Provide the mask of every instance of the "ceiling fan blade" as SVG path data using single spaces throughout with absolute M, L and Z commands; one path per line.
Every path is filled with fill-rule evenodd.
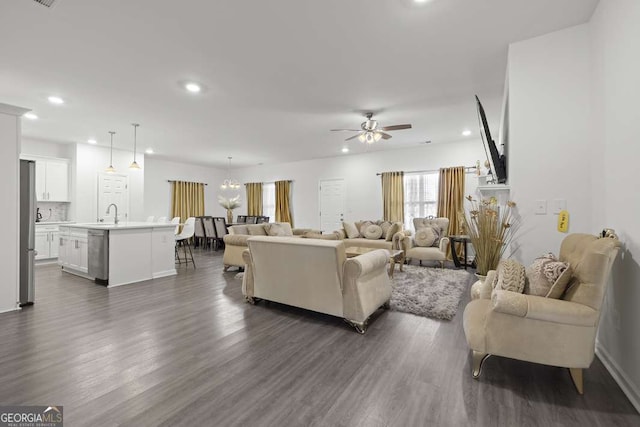
M 362 130 L 360 129 L 330 129 L 330 131 L 350 131 L 359 132 Z
M 409 124 L 403 124 L 401 125 L 395 125 L 382 127 L 381 130 L 386 131 L 390 131 L 407 129 L 411 129 L 413 125 Z
M 392 135 L 389 134 L 384 132 L 378 132 L 382 137 L 382 139 L 387 140 L 392 138 Z
M 359 133 L 355 135 L 344 140 L 347 141 L 348 141 L 356 138 L 360 136 L 362 134 L 360 133 Z

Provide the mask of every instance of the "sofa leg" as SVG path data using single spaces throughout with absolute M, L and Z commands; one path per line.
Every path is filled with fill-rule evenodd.
M 439 261 L 440 265 L 440 268 L 444 269 L 445 264 L 444 261 Z
M 481 371 L 484 361 L 490 356 L 489 354 L 475 351 L 473 351 L 472 358 L 472 375 L 474 379 L 478 379 L 481 373 Z
M 386 310 L 390 309 L 390 305 L 389 301 L 388 301 L 384 303 L 381 307 Z
M 362 323 L 356 322 L 346 319 L 344 319 L 345 322 L 351 326 L 360 334 L 365 334 L 367 327 L 367 321 L 366 321 Z
M 574 384 L 579 394 L 582 395 L 584 394 L 583 385 L 583 369 L 579 368 L 569 368 L 569 371 Z
M 223 268 L 223 271 L 226 272 L 227 272 L 230 266 L 225 264 Z
M 245 296 L 245 299 L 249 304 L 254 305 L 258 302 L 256 298 L 249 296 Z
M 419 260 L 419 265 L 422 266 L 422 260 Z

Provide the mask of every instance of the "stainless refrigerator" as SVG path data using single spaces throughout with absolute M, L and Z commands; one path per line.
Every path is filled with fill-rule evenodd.
M 19 272 L 20 276 L 19 303 L 20 306 L 30 305 L 34 303 L 35 295 L 34 283 L 35 237 L 36 204 L 35 185 L 35 161 L 20 160 L 20 268 Z

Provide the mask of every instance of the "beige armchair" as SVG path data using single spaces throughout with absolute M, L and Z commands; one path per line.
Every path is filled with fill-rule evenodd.
M 414 258 L 419 260 L 421 265 L 423 261 L 438 261 L 443 268 L 444 262 L 447 258 L 447 250 L 449 243 L 448 233 L 449 227 L 449 219 L 445 217 L 439 217 L 437 218 L 414 218 L 414 228 L 417 230 L 422 227 L 432 227 L 440 229 L 440 241 L 438 247 L 422 247 L 415 244 L 415 236 L 407 235 L 401 240 L 402 248 L 405 252 L 405 258 L 409 261 Z
M 491 289 L 494 271 L 489 272 L 486 280 L 475 284 L 471 292 L 474 299 L 465 308 L 463 322 L 467 342 L 473 353 L 472 375 L 475 379 L 479 377 L 483 363 L 489 355 L 494 355 L 553 366 L 569 368 L 572 379 L 579 393 L 583 393 L 582 370 L 589 367 L 594 357 L 596 335 L 601 309 L 612 265 L 621 245 L 617 239 L 598 237 L 586 234 L 571 234 L 564 239 L 561 245 L 559 259 L 570 264 L 573 270 L 573 275 L 562 300 Z

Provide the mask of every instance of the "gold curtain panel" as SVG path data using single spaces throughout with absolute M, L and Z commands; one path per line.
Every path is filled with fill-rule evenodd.
M 181 222 L 185 222 L 187 218 L 197 216 L 203 216 L 205 211 L 204 202 L 204 183 L 177 181 L 172 181 L 171 212 L 172 217 L 181 217 Z
M 293 222 L 291 213 L 290 202 L 290 195 L 291 181 L 275 181 L 276 198 L 275 196 L 276 209 L 275 216 L 276 222 L 289 222 L 293 228 Z
M 260 181 L 260 183 L 249 183 L 245 184 L 246 189 L 247 207 L 247 215 L 252 216 L 263 216 L 263 185 Z
M 463 204 L 464 200 L 465 182 L 465 167 L 460 166 L 458 167 L 444 168 L 440 169 L 439 180 L 438 205 L 437 217 L 446 217 L 450 219 L 449 232 L 450 235 L 461 234 L 460 217 L 464 208 Z M 446 253 L 450 255 L 450 251 Z
M 383 216 L 385 221 L 400 222 L 404 222 L 404 172 L 385 172 L 381 174 L 383 198 Z

